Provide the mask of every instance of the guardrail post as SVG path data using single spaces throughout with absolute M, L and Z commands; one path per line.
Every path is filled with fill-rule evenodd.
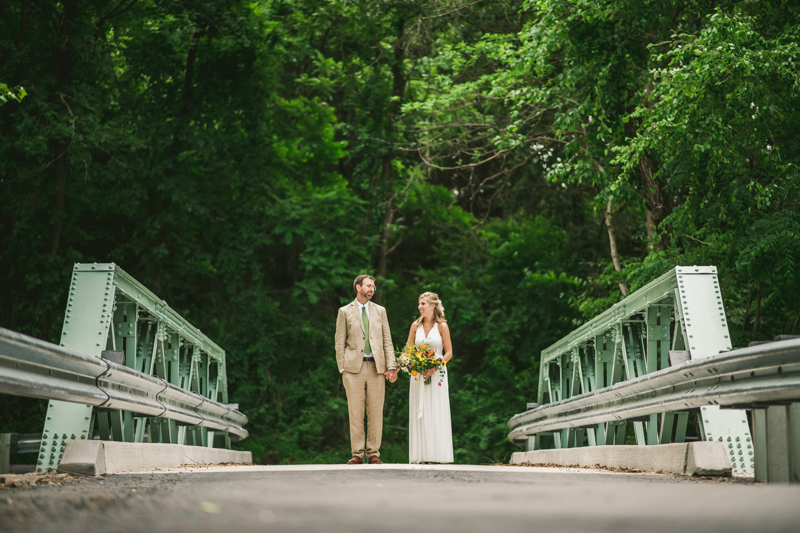
M 786 483 L 790 482 L 791 460 L 791 454 L 788 410 L 787 406 L 770 406 L 766 411 L 767 439 L 766 443 L 767 455 L 767 478 L 769 482 L 782 482 Z
M 789 435 L 790 455 L 792 466 L 790 473 L 790 482 L 795 483 L 800 483 L 800 403 L 793 403 L 788 406 L 789 424 Z
M 214 438 L 214 448 L 220 448 L 229 449 L 231 448 L 230 435 L 226 432 L 216 432 Z
M 678 418 L 674 442 L 677 443 L 681 443 L 685 442 L 686 432 L 687 427 L 688 423 L 689 413 L 687 412 L 678 412 Z
M 13 434 L 9 433 L 0 434 L 0 474 L 10 473 L 10 459 L 12 443 L 12 438 Z
M 757 480 L 765 480 L 771 483 L 800 483 L 800 403 L 793 403 L 789 405 L 776 405 L 763 409 L 753 409 L 755 432 L 755 476 Z

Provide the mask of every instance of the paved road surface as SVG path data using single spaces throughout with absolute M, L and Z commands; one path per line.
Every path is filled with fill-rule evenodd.
M 109 476 L 66 485 L 0 490 L 0 530 L 59 532 L 81 531 L 124 532 L 211 531 L 227 533 L 254 531 L 298 532 L 313 531 L 357 533 L 492 532 L 677 532 L 800 531 L 800 486 L 776 486 L 735 481 L 715 482 L 668 475 L 614 473 L 601 471 L 514 467 L 425 466 L 395 465 L 347 467 L 349 466 L 280 466 L 199 468 Z

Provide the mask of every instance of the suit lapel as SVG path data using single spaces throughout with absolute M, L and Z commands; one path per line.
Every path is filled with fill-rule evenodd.
M 370 331 L 372 331 L 373 324 L 377 324 L 379 318 L 379 314 L 376 305 L 370 302 L 369 309 Z
M 364 331 L 363 322 L 359 310 L 359 305 L 355 299 L 351 304 L 352 313 L 362 332 L 362 334 L 365 334 L 365 329 Z

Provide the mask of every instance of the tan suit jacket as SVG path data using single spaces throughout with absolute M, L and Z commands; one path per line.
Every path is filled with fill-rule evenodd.
M 357 300 L 354 301 L 338 310 L 335 340 L 335 346 L 338 368 L 350 373 L 359 373 L 363 362 L 364 350 L 366 338 Z M 368 306 L 369 310 L 370 342 L 373 355 L 375 359 L 376 369 L 379 373 L 383 373 L 389 368 L 395 367 L 395 358 L 388 320 L 385 308 L 371 301 Z

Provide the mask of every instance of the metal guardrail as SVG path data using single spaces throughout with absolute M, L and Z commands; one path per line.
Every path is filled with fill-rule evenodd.
M 74 265 L 59 347 L 16 338 L 14 342 L 26 344 L 28 360 L 16 359 L 13 365 L 5 364 L 6 389 L 13 393 L 50 399 L 36 469 L 41 472 L 58 468 L 67 439 L 88 438 L 97 430 L 101 439 L 130 442 L 156 442 L 230 448 L 232 436 L 244 437 L 248 433 L 241 427 L 247 419 L 228 405 L 226 361 L 225 351 L 139 282 L 113 263 L 79 263 Z
M 640 419 L 661 413 L 659 441 L 672 431 L 672 423 L 668 422 L 669 412 L 711 406 L 729 408 L 752 409 L 754 430 L 752 438 L 705 432 L 705 440 L 721 442 L 735 459 L 754 462 L 754 478 L 774 482 L 800 482 L 800 338 L 734 350 L 656 372 L 597 391 L 584 394 L 533 409 L 515 416 L 508 422 L 510 428 L 509 439 L 518 443 L 539 434 L 564 428 L 579 428 L 595 431 L 600 444 L 606 444 L 608 433 L 613 432 L 612 422 Z
M 688 360 L 696 361 L 732 348 L 716 266 L 678 266 L 633 293 L 542 351 L 537 402 L 542 405 L 549 405 L 592 392 L 596 392 L 667 369 Z M 626 421 L 601 423 L 596 429 L 567 428 L 532 442 L 534 449 L 551 446 L 559 448 L 625 443 L 628 438 L 627 431 L 631 429 L 637 445 L 681 443 L 689 439 L 695 415 L 684 410 L 651 414 Z M 703 405 L 697 415 L 697 438 L 706 440 L 709 435 L 724 435 L 735 441 L 748 442 L 752 440 L 745 410 L 720 410 L 717 406 Z M 729 453 L 733 471 L 739 474 L 752 474 L 755 466 L 753 458 Z
M 686 442 L 690 413 L 696 413 L 697 439 L 724 442 L 734 472 L 766 480 L 800 482 L 800 338 L 729 351 L 731 343 L 715 266 L 677 267 L 642 288 L 542 351 L 537 401 L 536 407 L 509 419 L 509 440 L 530 450 L 623 444 L 627 442 L 628 423 L 632 423 L 636 445 L 650 445 Z M 752 410 L 751 422 L 745 410 Z
M 745 409 L 759 408 L 800 401 L 800 339 L 793 339 L 733 350 L 651 373 L 601 389 L 542 406 L 516 415 L 509 420 L 508 425 L 512 430 L 507 437 L 513 441 L 544 431 L 585 427 L 604 422 L 634 419 L 653 414 L 712 406 Z M 717 440 L 716 436 L 707 432 L 705 440 Z
M 90 405 L 98 408 L 130 411 L 139 416 L 168 418 L 184 425 L 198 426 L 231 433 L 241 438 L 247 437 L 248 433 L 243 427 L 248 420 L 245 415 L 225 404 L 213 401 L 196 393 L 175 386 L 156 376 L 149 375 L 101 358 L 87 356 L 7 329 L 0 328 L 0 393 L 48 399 Z M 89 438 L 88 429 L 75 438 Z

